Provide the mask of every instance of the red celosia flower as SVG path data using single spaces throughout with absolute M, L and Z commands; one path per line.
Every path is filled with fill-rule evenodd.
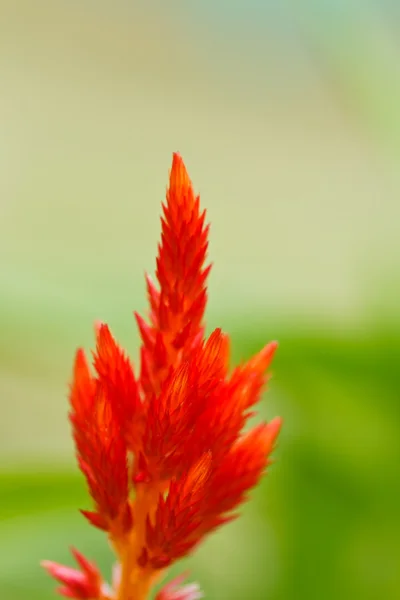
M 217 329 L 206 339 L 204 335 L 204 312 L 207 298 L 206 283 L 210 268 L 205 264 L 208 241 L 208 226 L 181 158 L 174 154 L 166 203 L 163 207 L 162 234 L 157 260 L 157 286 L 147 276 L 147 288 L 150 307 L 149 322 L 135 314 L 142 342 L 139 377 L 135 376 L 132 364 L 104 323 L 96 326 L 96 349 L 93 355 L 94 375 L 82 349 L 77 352 L 70 395 L 70 416 L 79 465 L 86 479 L 94 504 L 94 511 L 81 511 L 91 524 L 107 532 L 118 557 L 119 565 L 112 589 L 104 584 L 96 567 L 77 552 L 73 551 L 82 571 L 45 561 L 44 566 L 52 576 L 63 584 L 59 592 L 69 598 L 99 600 L 144 600 L 164 569 L 196 547 L 208 533 L 237 516 L 235 511 L 265 471 L 280 428 L 280 418 L 241 433 L 246 422 L 252 414 L 268 378 L 266 374 L 277 345 L 273 341 L 246 363 L 229 372 L 229 337 Z M 182 577 L 163 587 L 156 600 L 196 600 L 202 596 L 196 584 L 179 587 Z

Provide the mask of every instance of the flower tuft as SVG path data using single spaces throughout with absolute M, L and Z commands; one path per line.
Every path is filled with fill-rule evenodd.
M 41 566 L 45 568 L 50 575 L 63 585 L 58 589 L 59 593 L 64 597 L 82 600 L 96 600 L 102 598 L 102 590 L 103 584 L 101 575 L 95 564 L 89 561 L 79 552 L 72 547 L 71 551 L 81 570 L 74 569 L 51 561 L 42 561 Z
M 203 594 L 200 589 L 197 583 L 188 584 L 181 586 L 186 577 L 186 573 L 177 577 L 163 587 L 156 596 L 155 600 L 200 600 L 203 598 Z

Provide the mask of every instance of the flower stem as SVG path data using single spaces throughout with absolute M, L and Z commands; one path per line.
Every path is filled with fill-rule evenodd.
M 122 574 L 120 586 L 118 592 L 117 600 L 147 600 L 152 586 L 152 573 L 136 566 L 131 565 L 129 560 L 126 560 L 122 567 Z
M 146 566 L 143 567 L 138 564 L 138 560 L 146 543 L 146 520 L 147 516 L 153 518 L 157 505 L 159 493 L 159 487 L 145 484 L 139 484 L 136 493 L 136 497 L 133 506 L 134 526 L 128 541 L 125 545 L 124 551 L 120 553 L 121 569 L 121 578 L 116 600 L 147 600 L 152 587 L 160 573 Z

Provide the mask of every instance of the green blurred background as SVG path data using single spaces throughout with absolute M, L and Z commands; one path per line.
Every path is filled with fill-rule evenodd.
M 400 9 L 396 0 L 266 1 L 147 2 L 71 0 L 0 0 L 0 261 L 0 600 L 51 600 L 54 586 L 37 565 L 42 557 L 69 562 L 68 546 L 72 544 L 98 560 L 108 578 L 113 561 L 105 539 L 85 523 L 76 509 L 90 506 L 83 481 L 76 470 L 68 425 L 66 394 L 75 347 L 91 345 L 93 320 L 107 320 L 119 340 L 137 357 L 138 338 L 130 311 L 145 311 L 144 269 L 153 272 L 160 211 L 173 150 L 181 151 L 212 224 L 210 254 L 215 266 L 210 280 L 209 328 L 219 325 L 233 334 L 234 363 L 256 351 L 270 338 L 281 341 L 270 389 L 260 411 L 267 417 L 282 414 L 285 424 L 273 467 L 239 520 L 212 537 L 187 564 L 211 600 L 400 599 L 400 421 L 399 400 L 400 314 Z

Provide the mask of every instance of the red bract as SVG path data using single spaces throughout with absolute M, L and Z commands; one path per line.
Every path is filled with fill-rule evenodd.
M 82 571 L 47 562 L 44 567 L 63 584 L 60 593 L 70 598 L 100 600 L 145 600 L 164 569 L 194 549 L 208 533 L 237 516 L 237 509 L 266 470 L 281 424 L 279 417 L 243 433 L 243 428 L 259 400 L 268 378 L 267 371 L 277 346 L 273 341 L 247 362 L 229 372 L 229 337 L 218 328 L 205 339 L 203 318 L 207 298 L 206 281 L 211 267 L 205 264 L 208 242 L 208 226 L 181 158 L 175 153 L 162 218 L 162 234 L 157 257 L 157 285 L 147 276 L 147 290 L 150 308 L 148 321 L 135 313 L 142 342 L 139 376 L 135 376 L 132 363 L 113 337 L 107 325 L 96 325 L 96 348 L 93 354 L 93 374 L 82 349 L 77 352 L 70 395 L 70 417 L 79 465 L 86 479 L 94 504 L 94 511 L 81 511 L 92 525 L 107 531 L 119 561 L 118 576 L 114 580 L 112 590 L 104 585 L 96 568 L 74 550 Z M 166 585 L 157 595 L 157 600 L 196 600 L 201 597 L 197 584 L 179 587 L 180 579 Z

